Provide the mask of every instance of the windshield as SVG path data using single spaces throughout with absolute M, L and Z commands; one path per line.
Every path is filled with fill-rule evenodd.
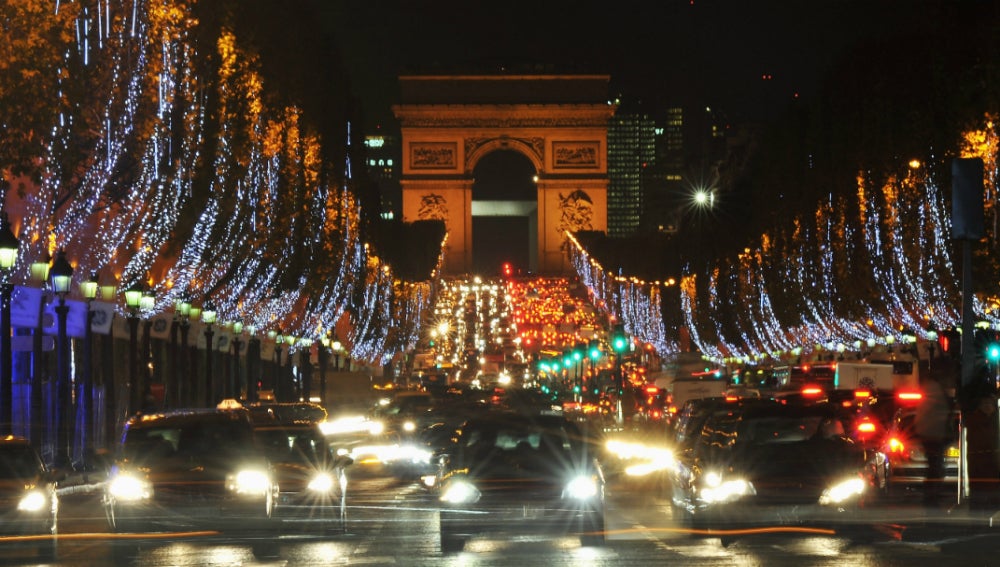
M 122 455 L 126 460 L 148 465 L 154 465 L 170 459 L 223 462 L 254 455 L 254 447 L 251 429 L 247 424 L 229 420 L 221 421 L 193 421 L 175 425 L 168 424 L 161 426 L 146 426 L 128 429 L 122 447 Z
M 311 429 L 306 430 L 286 429 L 257 429 L 254 434 L 258 445 L 263 451 L 266 457 L 273 463 L 280 463 L 316 466 L 324 462 L 330 457 L 329 448 L 324 437 L 318 432 Z
M 34 450 L 30 447 L 19 445 L 6 445 L 0 444 L 0 480 L 30 479 L 38 476 L 42 470 L 42 464 Z

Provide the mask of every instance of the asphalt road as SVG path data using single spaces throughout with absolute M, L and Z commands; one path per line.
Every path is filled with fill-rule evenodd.
M 982 513 L 974 517 L 960 509 L 949 511 L 947 505 L 928 513 L 904 495 L 869 513 L 870 537 L 855 539 L 838 534 L 759 534 L 722 546 L 718 537 L 683 532 L 672 519 L 669 503 L 657 483 L 613 481 L 608 487 L 608 544 L 602 548 L 582 548 L 576 538 L 546 536 L 472 540 L 461 554 L 442 555 L 438 549 L 435 501 L 414 484 L 386 476 L 378 468 L 352 467 L 348 533 L 320 539 L 274 538 L 277 559 L 257 560 L 248 545 L 204 535 L 184 539 L 170 538 L 143 548 L 134 564 L 160 566 L 243 565 L 436 565 L 597 566 L 640 565 L 826 565 L 901 566 L 954 564 L 971 565 L 1000 565 L 1000 524 L 995 533 Z M 59 566 L 103 566 L 112 563 L 113 536 L 108 534 L 97 495 L 77 490 L 63 494 L 61 512 Z M 0 564 L 40 565 L 29 550 L 19 548 L 17 542 L 7 541 L 0 547 Z

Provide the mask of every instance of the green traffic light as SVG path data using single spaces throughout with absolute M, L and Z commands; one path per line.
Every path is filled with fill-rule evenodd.
M 1000 344 L 990 344 L 987 349 L 987 355 L 988 359 L 995 362 L 1000 360 Z
M 626 338 L 622 336 L 617 336 L 613 338 L 612 346 L 615 352 L 622 352 L 626 350 L 627 344 Z

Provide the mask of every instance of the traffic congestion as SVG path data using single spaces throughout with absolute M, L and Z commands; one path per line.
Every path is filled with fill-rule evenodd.
M 866 361 L 799 361 L 766 369 L 727 368 L 690 353 L 669 360 L 625 335 L 614 319 L 592 303 L 586 288 L 568 278 L 510 278 L 443 280 L 433 319 L 398 375 L 345 380 L 324 405 L 315 401 L 281 402 L 226 399 L 214 409 L 182 409 L 133 416 L 106 467 L 83 484 L 103 509 L 104 533 L 91 536 L 108 544 L 108 559 L 120 564 L 145 564 L 167 545 L 205 539 L 247 548 L 256 562 L 278 560 L 288 542 L 346 541 L 372 524 L 373 511 L 387 505 L 370 487 L 389 481 L 396 505 L 431 513 L 435 556 L 453 558 L 488 542 L 526 536 L 572 541 L 582 549 L 602 549 L 630 539 L 621 522 L 635 496 L 663 505 L 644 509 L 648 523 L 722 550 L 772 538 L 829 537 L 857 544 L 906 540 L 916 513 L 926 518 L 928 506 L 944 515 L 961 496 L 959 412 L 950 409 L 940 471 L 935 471 L 917 430 L 916 420 L 924 397 L 915 362 L 907 352 L 879 352 Z M 0 445 L 4 477 L 18 485 L 4 528 L 30 535 L 40 560 L 65 559 L 67 530 L 58 526 L 59 485 L 79 500 L 77 479 L 45 468 L 26 443 L 8 440 Z

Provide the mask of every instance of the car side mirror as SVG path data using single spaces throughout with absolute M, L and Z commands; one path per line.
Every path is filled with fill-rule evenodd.
M 338 455 L 333 463 L 336 468 L 346 468 L 354 463 L 354 459 L 347 455 Z

